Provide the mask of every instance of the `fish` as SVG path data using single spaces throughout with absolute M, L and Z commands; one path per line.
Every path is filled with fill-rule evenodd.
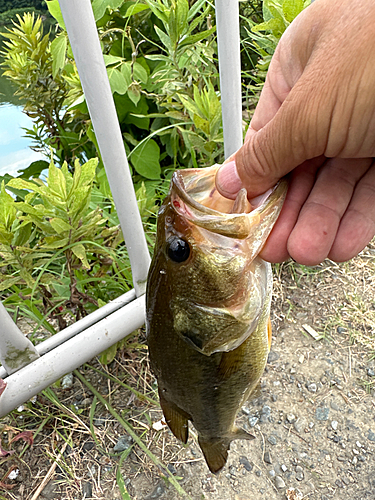
M 234 425 L 236 415 L 246 400 L 255 394 L 266 364 L 271 340 L 270 310 L 272 290 L 272 273 L 270 264 L 258 256 L 281 210 L 287 189 L 287 181 L 283 179 L 260 199 L 257 206 L 250 204 L 245 188 L 239 192 L 235 201 L 223 197 L 216 189 L 215 180 L 219 165 L 206 168 L 194 168 L 175 171 L 171 180 L 170 189 L 158 212 L 155 248 L 147 280 L 146 295 L 146 334 L 151 368 L 157 380 L 160 404 L 167 424 L 176 438 L 187 444 L 190 420 L 197 432 L 199 445 L 211 472 L 218 473 L 226 463 L 231 441 L 235 439 L 255 439 L 252 435 Z

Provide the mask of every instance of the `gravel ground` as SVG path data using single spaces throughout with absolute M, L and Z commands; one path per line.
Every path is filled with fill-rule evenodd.
M 274 336 L 268 364 L 263 377 L 260 397 L 244 404 L 238 416 L 238 424 L 256 435 L 255 441 L 233 441 L 226 467 L 216 476 L 209 472 L 192 432 L 188 445 L 181 446 L 166 427 L 157 428 L 163 413 L 156 407 L 150 405 L 91 369 L 85 367 L 81 370 L 120 414 L 130 422 L 149 448 L 174 475 L 192 500 L 303 500 L 369 500 L 375 498 L 375 281 L 374 247 L 370 247 L 349 264 L 337 265 L 329 261 L 312 269 L 290 264 L 276 267 L 272 319 Z M 134 443 L 115 418 L 98 405 L 92 415 L 93 396 L 74 375 L 55 390 L 63 407 L 58 408 L 41 394 L 34 408 L 27 413 L 13 414 L 2 422 L 3 440 L 11 428 L 36 430 L 46 416 L 52 418 L 36 438 L 34 445 L 15 463 L 21 472 L 14 480 L 6 479 L 13 489 L 2 493 L 6 498 L 19 500 L 84 499 L 90 498 L 112 500 L 175 500 L 181 496 L 163 478 L 163 473 L 136 445 L 119 469 L 119 455 Z M 148 367 L 147 351 L 138 339 L 120 352 L 107 371 L 153 397 L 154 379 Z M 35 492 L 55 463 L 56 465 L 42 492 L 35 498 Z M 115 474 L 120 475 L 129 495 L 121 494 Z M 5 474 L 11 464 L 9 459 L 5 465 L 0 463 L 0 472 Z M 63 453 L 59 456 L 65 441 L 58 436 L 69 436 Z

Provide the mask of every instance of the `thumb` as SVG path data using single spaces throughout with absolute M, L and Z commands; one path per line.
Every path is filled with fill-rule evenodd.
M 281 105 L 272 119 L 257 131 L 250 126 L 245 143 L 219 170 L 216 179 L 216 185 L 219 192 L 225 197 L 234 198 L 242 187 L 247 188 L 249 199 L 259 195 L 275 185 L 277 181 L 306 160 L 322 155 L 325 149 L 325 133 L 324 120 L 321 112 L 318 122 L 315 111 L 320 108 L 319 104 L 312 105 L 312 98 L 307 95 L 306 88 L 310 88 L 311 93 L 311 85 L 304 88 L 298 82 Z M 320 122 L 319 130 L 315 125 Z

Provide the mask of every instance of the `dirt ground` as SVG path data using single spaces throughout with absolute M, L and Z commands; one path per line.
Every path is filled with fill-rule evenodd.
M 238 416 L 238 423 L 256 436 L 256 440 L 232 442 L 227 466 L 216 476 L 209 472 L 192 431 L 188 445 L 182 447 L 161 422 L 161 409 L 142 398 L 142 394 L 156 400 L 154 378 L 149 369 L 143 333 L 130 339 L 107 369 L 95 361 L 79 370 L 141 438 L 145 445 L 164 465 L 157 465 L 132 439 L 116 417 L 103 407 L 75 373 L 70 388 L 57 387 L 40 395 L 37 400 L 2 420 L 2 443 L 9 448 L 10 437 L 28 428 L 35 437 L 34 445 L 28 448 L 21 439 L 14 444 L 15 453 L 0 464 L 4 484 L 13 489 L 0 489 L 0 498 L 28 500 L 45 499 L 80 499 L 89 498 L 115 500 L 173 500 L 185 497 L 202 500 L 303 500 L 369 500 L 375 498 L 375 247 L 371 244 L 361 255 L 349 263 L 338 265 L 329 261 L 311 269 L 290 262 L 274 268 L 273 342 L 268 364 L 262 379 L 262 391 L 258 398 L 245 404 Z M 185 493 L 181 495 L 166 477 L 169 470 Z M 116 382 L 117 377 L 131 387 L 133 391 Z

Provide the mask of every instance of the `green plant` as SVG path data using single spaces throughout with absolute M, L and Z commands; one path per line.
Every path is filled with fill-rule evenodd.
M 36 179 L 29 181 L 21 178 L 11 179 L 6 187 L 2 182 L 0 197 L 0 255 L 4 261 L 0 278 L 0 289 L 5 295 L 5 303 L 10 309 L 23 298 L 34 319 L 45 326 L 47 316 L 57 319 L 60 329 L 66 326 L 65 313 L 70 312 L 77 319 L 129 288 L 130 279 L 129 264 L 126 254 L 115 254 L 114 249 L 122 244 L 123 238 L 118 225 L 108 224 L 100 208 L 90 206 L 97 160 L 93 158 L 83 165 L 76 161 L 74 167 L 74 173 L 70 173 L 66 163 L 59 170 L 51 160 L 46 182 Z M 6 192 L 6 188 L 17 192 L 22 201 L 17 201 Z

